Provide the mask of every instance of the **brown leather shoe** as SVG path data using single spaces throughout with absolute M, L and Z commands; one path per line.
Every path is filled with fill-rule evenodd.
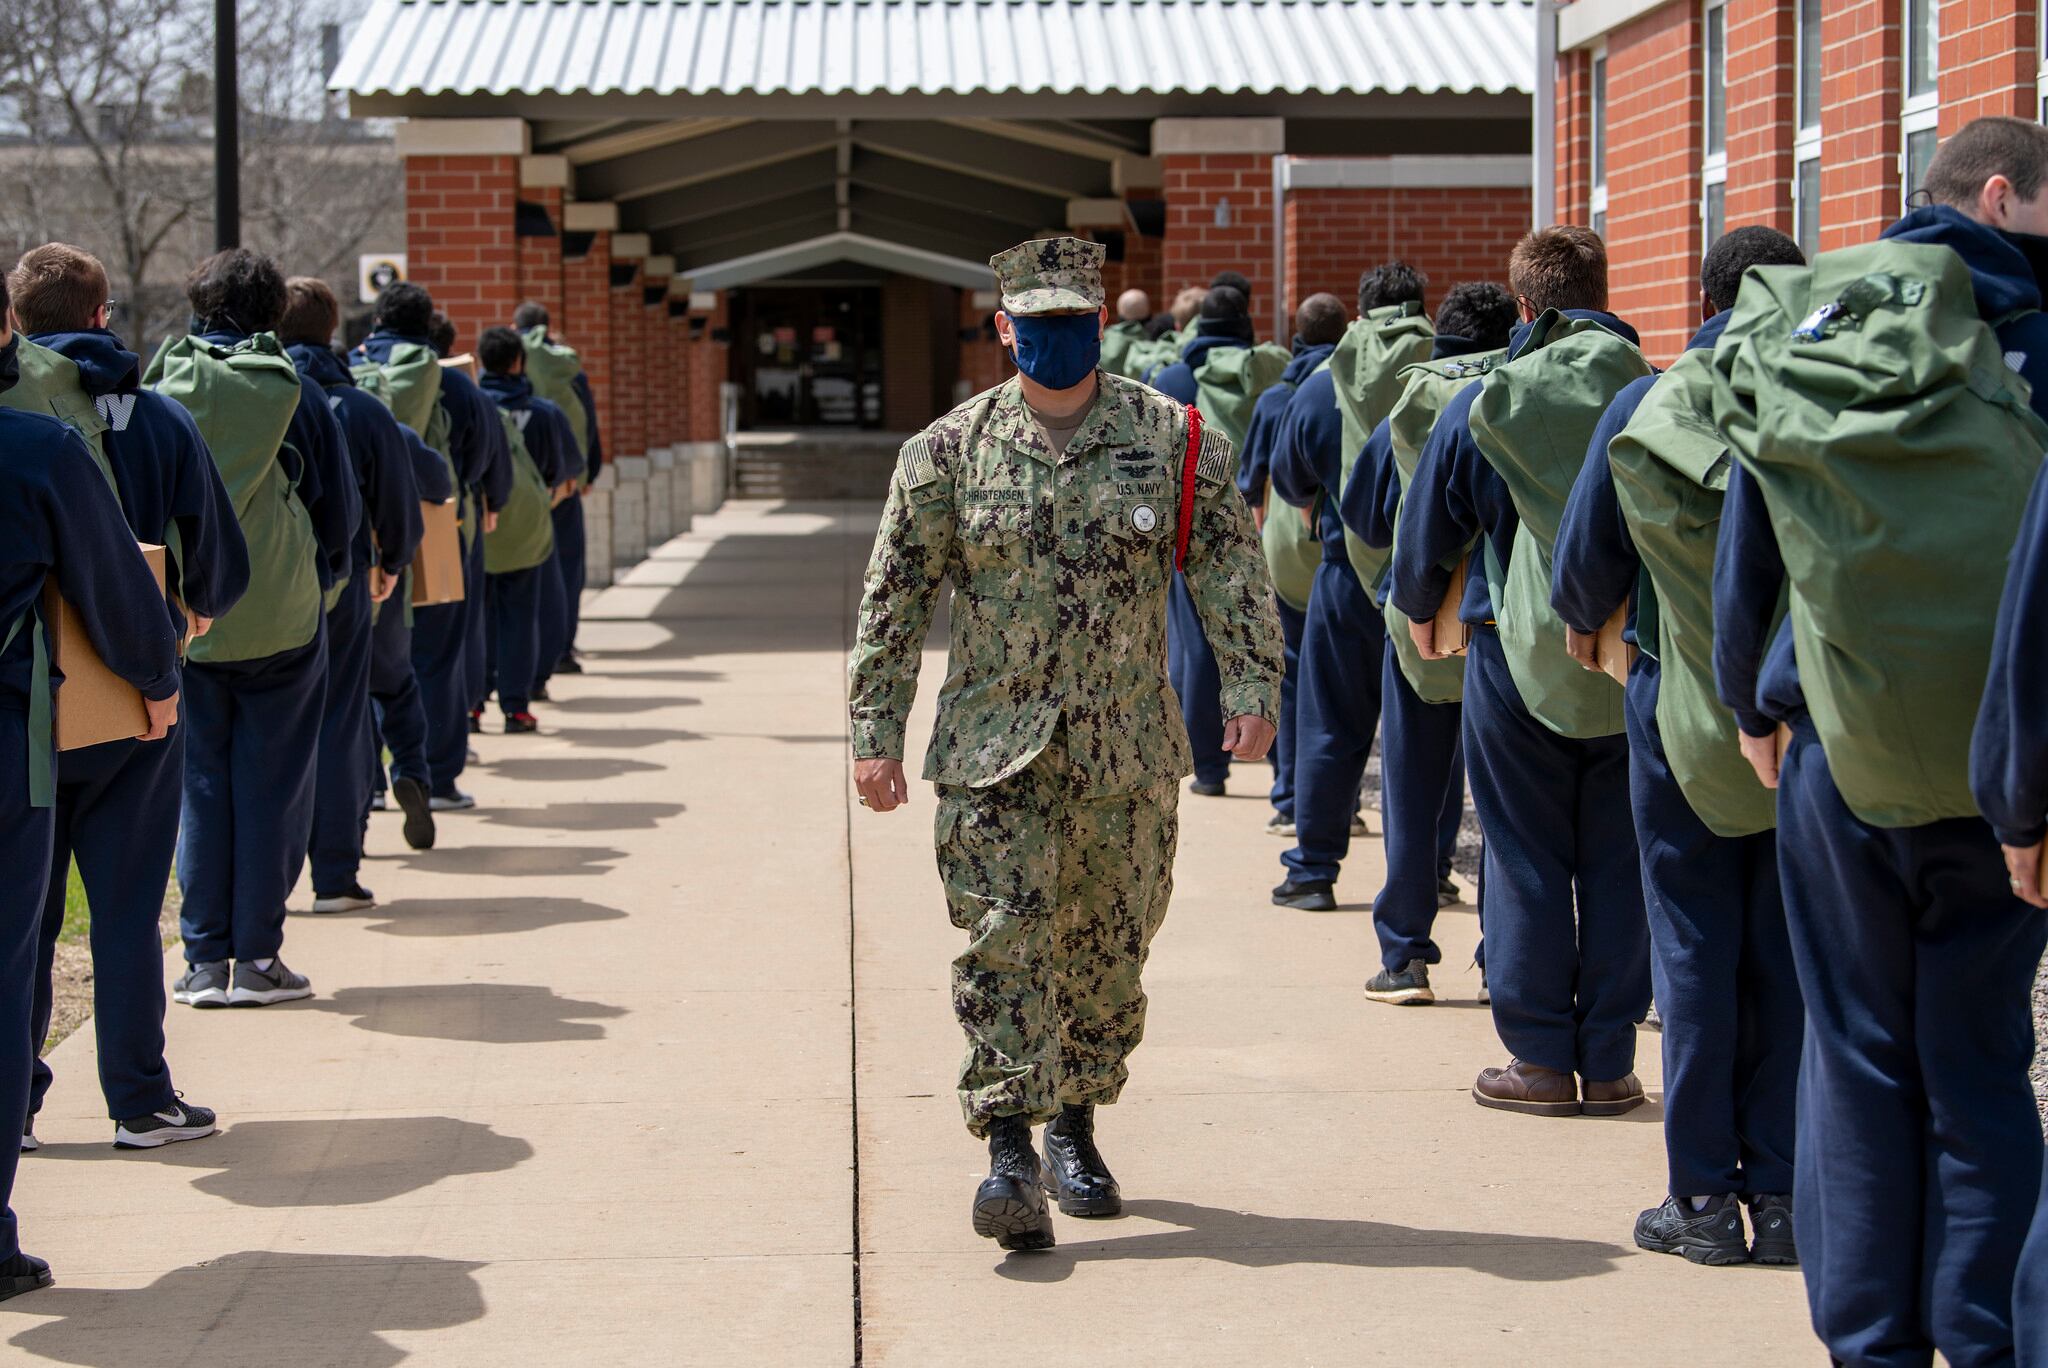
M 1583 1080 L 1583 1115 L 1599 1117 L 1620 1116 L 1643 1104 L 1646 1099 L 1642 1086 L 1636 1075 L 1631 1073 L 1620 1079 L 1607 1082 Z
M 1506 1068 L 1488 1068 L 1481 1071 L 1472 1089 L 1473 1099 L 1482 1106 L 1525 1114 L 1545 1116 L 1566 1116 L 1579 1114 L 1581 1110 L 1576 1079 L 1572 1073 L 1555 1071 L 1519 1060 L 1512 1060 Z

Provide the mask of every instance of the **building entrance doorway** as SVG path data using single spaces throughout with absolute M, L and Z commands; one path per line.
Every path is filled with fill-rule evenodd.
M 803 284 L 748 287 L 736 293 L 735 362 L 741 388 L 740 423 L 746 429 L 808 427 L 877 428 L 882 424 L 882 291 L 877 284 Z

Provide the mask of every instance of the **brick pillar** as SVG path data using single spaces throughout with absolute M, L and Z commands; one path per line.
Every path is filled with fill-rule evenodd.
M 960 290 L 958 294 L 958 315 L 960 334 L 958 372 L 967 398 L 1003 383 L 1013 371 L 1008 354 L 999 341 L 986 330 L 986 321 L 999 305 L 999 298 L 993 291 L 983 292 Z M 1155 298 L 1155 308 L 1163 308 L 1165 304 Z
M 714 334 L 729 328 L 729 300 L 725 291 L 713 293 L 710 309 L 699 311 L 696 306 L 702 301 L 692 296 L 690 359 L 690 384 L 687 400 L 689 440 L 693 442 L 716 442 L 722 440 L 719 388 L 728 375 L 728 345 L 714 340 Z
M 670 371 L 668 381 L 673 400 L 668 437 L 669 444 L 679 446 L 689 440 L 690 340 L 688 308 L 688 280 L 675 276 L 670 283 L 670 294 L 665 306 L 665 327 L 669 336 Z
M 644 261 L 641 274 L 642 334 L 646 358 L 643 384 L 646 390 L 646 444 L 649 451 L 671 446 L 675 400 L 672 382 L 676 362 L 670 350 L 670 330 L 667 317 L 668 289 L 676 267 L 673 256 L 650 256 Z
M 564 311 L 563 260 L 563 205 L 570 183 L 570 167 L 565 157 L 535 156 L 521 159 L 517 230 L 519 253 L 518 291 L 521 302 L 533 301 L 547 308 L 552 325 L 560 326 Z
M 1669 5 L 1634 20 L 1608 35 L 1608 189 L 1607 236 L 1610 258 L 1610 308 L 1639 329 L 1645 352 L 1660 365 L 1676 357 L 1697 325 L 1698 270 L 1702 252 L 1700 210 L 1703 151 L 1703 19 L 1697 6 Z
M 1943 5 L 1940 14 L 1938 77 L 1941 137 L 1946 138 L 1977 117 L 2003 115 L 2035 120 L 2039 117 L 2037 23 L 2034 0 L 1974 0 Z
M 1592 127 L 1592 61 L 1590 52 L 1582 49 L 1558 54 L 1556 68 L 1555 159 L 1555 213 L 1558 222 L 1591 227 Z
M 1160 230 L 1160 210 L 1163 206 L 1164 161 L 1154 157 L 1118 156 L 1112 167 L 1112 187 L 1125 202 L 1130 225 L 1125 237 L 1124 288 L 1140 288 L 1148 293 L 1154 314 L 1168 310 L 1172 294 L 1164 278 L 1165 238 L 1156 235 Z
M 525 122 L 515 119 L 411 119 L 400 125 L 395 148 L 406 161 L 407 276 L 430 291 L 438 307 L 454 321 L 461 335 L 473 340 L 482 329 L 507 320 L 517 303 L 519 268 L 516 229 L 520 161 L 530 150 Z
M 1759 224 L 1791 235 L 1794 225 L 1791 187 L 1794 171 L 1797 9 L 1773 0 L 1730 0 L 1726 8 L 1728 136 L 1727 145 L 1726 221 L 1729 228 Z
M 1274 279 L 1275 237 L 1272 158 L 1284 150 L 1284 120 L 1273 118 L 1157 119 L 1153 126 L 1153 151 L 1163 162 L 1163 187 L 1167 205 L 1167 229 L 1163 246 L 1164 288 L 1175 291 L 1189 285 L 1207 286 L 1220 271 L 1235 270 L 1246 276 L 1252 284 L 1251 316 L 1260 334 L 1268 334 L 1279 311 L 1276 299 L 1280 283 Z
M 612 360 L 610 289 L 611 239 L 617 224 L 617 208 L 611 203 L 568 202 L 563 209 L 563 307 L 554 329 L 566 343 L 578 351 L 598 414 L 600 436 L 608 458 L 616 453 L 612 431 L 614 409 L 611 390 Z
M 610 381 L 613 416 L 607 447 L 615 458 L 644 456 L 647 449 L 647 375 L 644 320 L 646 312 L 641 292 L 641 267 L 648 253 L 648 240 L 644 234 L 615 233 L 612 238 L 610 289 L 612 367 Z
M 1901 204 L 1899 158 L 1901 147 L 1900 118 L 1902 103 L 1901 8 L 1896 0 L 1833 0 L 1822 7 L 1822 175 L 1821 250 L 1830 250 L 1867 242 L 1899 215 Z M 1947 10 L 1958 13 L 1962 6 L 1948 5 Z

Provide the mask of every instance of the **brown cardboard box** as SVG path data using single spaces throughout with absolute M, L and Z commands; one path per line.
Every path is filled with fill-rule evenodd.
M 452 500 L 446 503 L 421 502 L 421 510 L 425 531 L 413 563 L 412 603 L 416 608 L 461 602 L 464 598 L 462 542 L 458 525 L 459 501 Z
M 150 730 L 147 712 L 140 692 L 106 666 L 92 644 L 81 618 L 61 596 L 54 576 L 45 581 L 43 611 L 53 674 L 61 671 L 63 678 L 55 693 L 54 728 L 56 750 L 66 751 L 144 735 Z M 161 595 L 166 575 L 165 549 L 159 545 L 141 544 L 141 550 L 154 572 Z
M 1459 656 L 1465 654 L 1470 642 L 1471 628 L 1459 619 L 1459 613 L 1465 592 L 1470 560 L 1468 556 L 1453 570 L 1447 590 L 1434 618 L 1434 639 L 1437 650 L 1446 656 Z
M 475 356 L 469 353 L 465 353 L 440 359 L 440 365 L 445 368 L 464 370 L 472 379 L 478 378 L 479 366 Z
M 1596 664 L 1601 671 L 1625 687 L 1630 669 L 1638 653 L 1636 647 L 1623 639 L 1623 632 L 1626 622 L 1627 610 L 1625 604 L 1602 626 L 1596 638 L 1595 651 Z

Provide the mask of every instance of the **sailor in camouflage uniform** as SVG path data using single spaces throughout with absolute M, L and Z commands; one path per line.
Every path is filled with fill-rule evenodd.
M 1053 1245 L 1045 1191 L 1070 1215 L 1115 1215 L 1121 1197 L 1093 1142 L 1093 1106 L 1116 1101 L 1144 1026 L 1140 972 L 1171 892 L 1179 781 L 1192 772 L 1192 751 L 1166 675 L 1165 611 L 1176 551 L 1188 430 L 1186 408 L 1149 388 L 1097 370 L 1103 325 L 1102 246 L 1070 237 L 1028 242 L 991 260 L 1004 296 L 996 327 L 1022 373 L 944 416 L 904 446 L 868 571 L 850 672 L 852 737 L 862 804 L 887 812 L 908 798 L 901 761 L 922 646 L 942 581 L 952 581 L 950 665 L 923 776 L 938 785 L 937 856 L 952 920 L 970 939 L 952 970 L 954 1005 L 969 1044 L 958 1087 L 969 1130 L 989 1141 L 992 1173 L 975 1197 L 974 1228 L 1010 1250 Z M 1239 760 L 1258 761 L 1271 743 L 1283 657 L 1267 571 L 1248 513 L 1233 486 L 1235 454 L 1220 433 L 1202 433 L 1185 576 L 1222 669 L 1226 745 Z M 1044 1173 L 1032 1148 L 1031 1126 L 1046 1122 Z

